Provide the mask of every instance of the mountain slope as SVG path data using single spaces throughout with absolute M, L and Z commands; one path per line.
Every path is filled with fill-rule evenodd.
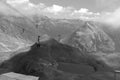
M 18 73 L 29 75 L 37 76 L 41 78 L 46 78 L 47 76 L 47 80 L 56 80 L 57 78 L 58 77 L 58 79 L 60 78 L 60 80 L 66 79 L 68 77 L 70 79 L 67 79 L 68 80 L 72 79 L 75 74 L 71 73 L 68 73 L 72 76 L 66 76 L 69 74 L 60 70 L 63 70 L 60 67 L 59 70 L 57 68 L 61 62 L 64 63 L 69 63 L 72 65 L 68 67 L 71 67 L 75 64 L 83 66 L 81 69 L 82 71 L 89 70 L 89 71 L 87 73 L 83 72 L 81 72 L 81 75 L 85 75 L 86 74 L 91 73 L 91 74 L 100 70 L 101 71 L 112 71 L 110 67 L 105 64 L 105 63 L 94 58 L 94 56 L 89 54 L 84 56 L 79 50 L 79 49 L 69 46 L 65 44 L 60 43 L 54 39 L 49 39 L 45 41 L 40 42 L 42 43 L 37 43 L 30 47 L 32 48 L 28 51 L 17 54 L 13 56 L 9 59 L 5 61 L 4 60 L 0 66 L 0 70 L 6 72 L 12 71 Z M 74 70 L 74 65 L 73 68 Z M 57 76 L 62 76 L 60 77 Z M 75 80 L 74 78 L 73 80 Z
M 35 34 L 31 32 L 32 26 L 30 29 L 30 24 L 29 20 L 28 22 L 24 21 L 27 19 L 21 18 L 10 16 L 4 16 L 0 18 L 0 50 L 1 48 L 0 52 L 5 52 L 18 50 L 20 48 L 27 46 L 31 44 L 34 39 L 35 41 L 34 37 L 35 39 Z
M 114 52 L 115 48 L 115 43 L 113 41 L 106 33 L 96 26 L 90 23 L 86 22 L 84 25 L 84 26 L 81 27 L 81 26 L 75 31 L 72 33 L 70 37 L 66 38 L 66 40 L 63 40 L 63 43 L 79 48 L 80 46 L 80 48 L 83 47 L 83 49 L 79 49 L 84 52 L 84 51 L 91 52 L 99 52 L 99 51 L 107 53 L 112 52 Z

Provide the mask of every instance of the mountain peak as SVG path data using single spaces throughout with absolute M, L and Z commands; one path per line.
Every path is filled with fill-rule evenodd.
M 80 48 L 80 45 L 84 47 L 85 48 L 87 52 L 98 51 L 106 52 L 110 52 L 115 50 L 115 45 L 112 39 L 103 31 L 95 25 L 90 22 L 84 22 L 86 23 L 82 26 L 81 26 L 75 31 L 73 33 L 68 39 L 65 40 L 68 40 L 64 42 L 67 44 L 78 48 Z

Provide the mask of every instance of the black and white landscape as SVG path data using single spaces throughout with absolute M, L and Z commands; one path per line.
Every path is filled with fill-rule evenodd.
M 120 60 L 120 32 L 119 21 L 120 17 L 116 14 L 120 12 L 120 11 L 116 9 L 116 12 L 112 12 L 108 14 L 101 13 L 105 11 L 93 12 L 89 11 L 88 9 L 82 8 L 79 5 L 80 10 L 75 9 L 70 7 L 64 7 L 57 4 L 62 2 L 56 1 L 56 4 L 50 7 L 44 4 L 38 0 L 35 1 L 31 0 L 20 0 L 22 1 L 14 0 L 1 0 L 0 4 L 2 5 L 0 13 L 0 80 L 119 80 Z M 85 3 L 90 1 L 85 0 L 84 4 L 89 6 L 92 3 Z M 109 4 L 113 4 L 114 0 L 110 0 Z M 72 4 L 72 0 L 68 3 Z M 98 5 L 98 0 L 95 5 Z M 91 7 L 90 8 L 97 10 L 95 8 Z M 105 8 L 112 8 L 108 6 Z M 39 5 L 35 4 L 39 2 Z M 75 8 L 75 3 L 73 3 L 73 4 Z M 72 16 L 68 15 L 72 13 Z M 29 3 L 29 8 L 27 7 Z M 39 12 L 34 12 L 37 10 Z M 46 0 L 46 4 L 48 1 Z M 84 0 L 79 1 L 81 2 Z M 106 2 L 106 0 L 103 1 Z

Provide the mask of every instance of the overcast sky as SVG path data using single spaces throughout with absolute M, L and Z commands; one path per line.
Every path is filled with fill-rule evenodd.
M 21 12 L 22 14 L 27 15 L 33 15 L 35 14 L 42 15 L 54 18 L 69 18 L 86 19 L 99 21 L 103 21 L 108 23 L 120 25 L 120 0 L 1 0 L 10 5 L 14 8 Z M 4 3 L 0 2 L 0 12 L 4 13 L 5 14 L 10 14 L 14 15 L 16 14 L 15 12 L 10 10 L 10 7 L 5 5 Z
M 77 9 L 84 8 L 88 8 L 89 10 L 96 11 L 95 8 L 96 8 L 96 4 L 95 0 L 29 0 L 32 2 L 36 4 L 38 4 L 40 2 L 45 4 L 49 6 L 53 5 L 54 4 L 66 7 L 68 6 L 73 7 Z
M 76 8 L 76 9 L 85 8 L 89 9 L 91 11 L 95 12 L 108 11 L 112 11 L 118 7 L 119 7 L 120 3 L 120 0 L 29 0 L 32 2 L 36 4 L 43 3 L 47 5 L 48 6 L 52 6 L 54 4 L 66 7 L 68 6 Z

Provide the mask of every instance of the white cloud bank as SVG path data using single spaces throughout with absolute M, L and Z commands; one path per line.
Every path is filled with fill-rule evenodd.
M 45 11 L 47 12 L 54 13 L 56 15 L 60 12 L 64 11 L 64 7 L 57 5 L 53 5 L 53 6 L 45 8 L 44 12 Z
M 44 15 L 49 17 L 60 18 L 75 18 L 87 20 L 94 20 L 105 23 L 109 24 L 114 26 L 114 28 L 120 27 L 120 7 L 116 9 L 116 10 L 112 12 L 96 13 L 92 12 L 85 8 L 82 8 L 78 10 L 72 7 L 66 7 L 54 4 L 52 6 L 48 6 L 43 3 L 40 3 L 36 5 L 32 3 L 28 0 L 6 0 L 6 2 L 18 10 L 25 15 L 30 15 L 37 14 Z M 7 8 L 4 4 L 0 3 L 0 8 L 3 13 L 6 13 L 15 14 L 15 12 L 10 10 L 11 9 Z M 109 6 L 110 4 L 111 6 L 114 2 L 114 4 L 119 0 L 113 1 L 115 0 L 110 0 L 109 5 L 108 4 L 107 2 L 107 6 L 108 8 Z M 102 1 L 102 3 L 102 4 L 99 5 L 104 7 L 103 4 L 104 2 L 105 4 L 107 0 L 102 0 L 101 1 L 99 2 L 99 0 L 96 1 L 98 1 L 98 5 Z
M 86 8 L 82 8 L 78 10 L 74 9 L 76 8 L 70 7 L 65 7 L 58 5 L 54 4 L 51 6 L 47 6 L 43 3 L 40 3 L 36 5 L 32 3 L 28 0 L 6 0 L 6 3 L 9 4 L 20 12 L 24 14 L 25 15 L 30 15 L 38 13 L 37 14 L 45 15 L 49 17 L 62 18 L 76 18 L 89 19 L 93 19 L 101 15 L 99 14 L 101 13 L 97 13 L 91 12 L 87 9 Z M 5 10 L 3 9 L 2 9 L 3 11 Z M 7 13 L 9 13 L 8 11 Z
M 82 8 L 78 10 L 74 10 L 71 15 L 77 18 L 77 17 L 81 18 L 85 19 L 83 18 L 88 19 L 96 19 L 99 15 L 100 17 L 100 13 L 97 13 L 91 12 L 87 9 L 86 8 Z
M 7 0 L 7 3 L 16 4 L 28 3 L 30 1 L 28 0 Z
M 113 27 L 114 28 L 120 28 L 120 8 L 116 9 L 116 10 L 112 12 L 108 12 L 101 14 L 101 16 L 95 21 L 97 21 L 108 24 L 109 25 Z
M 96 0 L 96 5 L 98 9 L 104 11 L 104 13 L 101 13 L 98 19 L 97 20 L 97 21 L 108 24 L 109 26 L 113 26 L 111 27 L 118 29 L 116 28 L 120 28 L 120 0 Z

